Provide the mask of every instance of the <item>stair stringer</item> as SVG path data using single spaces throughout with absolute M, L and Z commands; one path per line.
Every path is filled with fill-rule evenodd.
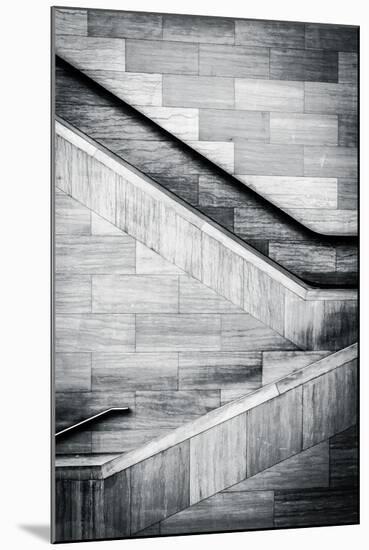
M 56 42 L 56 52 L 59 57 L 121 100 L 132 106 L 138 111 L 152 121 L 230 175 L 274 206 L 282 210 L 289 216 L 305 227 L 316 233 L 324 235 L 341 235 L 352 236 L 357 235 L 357 215 L 355 211 L 339 210 L 328 210 L 330 221 L 329 226 L 324 219 L 323 210 L 318 209 L 312 220 L 312 206 L 292 208 L 285 204 L 282 192 L 282 198 L 276 193 L 271 193 L 263 177 L 260 182 L 256 176 L 236 174 L 234 156 L 234 144 L 229 141 L 205 141 L 198 139 L 198 131 L 192 136 L 184 135 L 178 130 L 179 124 L 172 120 L 176 115 L 183 119 L 183 111 L 195 112 L 198 119 L 198 109 L 163 107 L 161 101 L 162 75 L 155 74 L 133 73 L 122 71 L 108 71 L 94 70 L 85 65 L 83 54 L 87 44 L 80 37 L 58 36 Z M 140 85 L 144 87 L 148 86 L 160 95 L 147 104 L 137 97 L 137 89 Z M 288 178 L 281 178 L 280 186 Z M 117 53 L 111 52 L 114 58 Z M 82 40 L 82 49 L 79 44 Z M 290 178 L 296 181 L 297 178 Z
M 237 306 L 242 308 L 302 349 L 309 350 L 337 350 L 356 341 L 357 292 L 353 290 L 333 290 L 315 289 L 302 282 L 237 238 L 207 219 L 194 209 L 92 140 L 59 119 L 56 123 L 56 182 L 59 188 L 107 220 L 132 236 Z
M 138 536 L 140 532 L 161 522 L 176 514 L 274 466 L 325 441 L 355 425 L 357 421 L 357 345 L 352 345 L 296 372 L 245 397 L 232 402 L 148 444 L 144 447 L 101 463 L 92 457 L 86 462 L 82 458 L 58 459 L 56 466 L 56 502 L 57 516 L 55 537 L 57 541 Z M 87 517 L 82 525 L 80 520 Z
M 274 528 L 350 524 L 358 522 L 356 425 L 303 451 L 243 481 L 189 507 L 140 532 L 140 536 L 153 536 L 155 527 L 157 534 L 166 535 L 217 532 L 222 531 L 249 530 Z M 344 439 L 343 451 L 346 456 L 346 465 L 341 464 L 333 455 L 336 440 Z M 338 472 L 341 476 L 339 485 L 334 478 Z

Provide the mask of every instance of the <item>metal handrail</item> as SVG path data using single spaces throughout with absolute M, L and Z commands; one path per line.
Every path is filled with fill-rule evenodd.
M 55 437 L 56 437 L 71 431 L 81 426 L 94 421 L 99 418 L 106 415 L 111 412 L 119 411 L 123 411 L 127 412 L 130 410 L 129 407 L 112 407 L 79 422 L 60 431 L 55 433 Z

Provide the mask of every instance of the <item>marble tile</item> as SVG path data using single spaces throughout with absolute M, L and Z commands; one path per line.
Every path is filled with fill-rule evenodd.
M 254 382 L 249 385 L 240 385 L 231 389 L 220 389 L 221 399 L 221 406 L 231 403 L 233 401 L 237 401 L 251 393 L 255 392 L 256 389 L 260 389 L 261 385 L 260 377 L 259 379 L 258 377 L 259 383 L 257 383 L 255 378 Z
M 180 139 L 186 141 L 194 141 L 199 139 L 199 109 L 168 107 L 144 107 L 142 110 L 146 116 L 153 120 L 163 128 Z
M 338 271 L 342 272 L 346 271 L 347 272 L 358 271 L 358 250 L 356 246 L 344 245 L 339 245 L 336 250 L 336 266 Z
M 269 48 L 254 48 L 230 45 L 217 45 L 206 43 L 199 44 L 199 74 L 209 76 L 222 76 L 269 79 Z
M 310 113 L 337 114 L 355 114 L 357 110 L 358 97 L 356 85 L 350 84 L 341 84 L 314 82 L 305 82 L 305 112 Z
M 54 376 L 55 392 L 72 392 L 91 391 L 91 353 L 80 353 L 55 353 Z
M 201 533 L 259 529 L 271 528 L 273 524 L 273 492 L 264 492 L 242 493 L 235 494 L 219 493 L 192 506 L 168 518 L 161 523 L 161 534 L 166 535 Z
M 286 114 L 270 113 L 270 139 L 271 143 L 279 143 L 315 145 L 319 144 L 326 145 L 337 145 L 338 137 L 338 121 L 336 116 L 313 115 L 307 114 Z
M 57 55 L 64 59 L 83 72 L 90 70 L 104 70 L 108 65 L 110 71 L 125 71 L 125 41 L 115 38 L 98 38 L 87 36 L 56 36 L 55 45 Z
M 187 352 L 181 352 L 179 355 L 179 389 L 209 389 L 240 390 L 245 394 L 257 389 L 261 386 L 261 352 L 221 352 L 213 353 L 205 352 L 201 353 Z
M 235 20 L 235 26 L 236 34 L 235 43 L 249 46 L 264 47 L 304 48 L 304 25 L 300 23 L 260 20 Z
M 358 123 L 358 119 L 356 116 L 348 115 L 339 115 L 338 120 L 338 145 L 345 147 L 358 147 L 358 137 L 359 130 Z
M 197 42 L 209 44 L 234 44 L 234 21 L 228 18 L 212 17 L 205 17 L 193 15 L 186 15 L 166 14 L 163 18 L 163 38 L 166 40 L 171 40 L 183 42 Z
M 211 390 L 207 389 L 195 390 L 163 390 L 162 388 L 157 391 L 136 391 L 136 404 L 134 424 L 136 429 L 141 429 L 164 430 L 162 429 L 172 430 L 186 423 L 191 422 L 217 408 L 220 406 L 220 394 L 219 390 Z
M 146 174 L 150 174 L 156 179 L 163 174 L 173 179 L 185 175 L 197 176 L 199 174 L 208 174 L 209 170 L 205 163 L 194 152 L 173 140 L 163 141 L 132 140 L 108 139 L 100 140 L 103 145 L 125 160 L 127 162 Z M 218 145 L 215 150 L 220 150 Z M 226 158 L 229 158 L 228 150 Z
M 318 361 L 329 354 L 331 352 L 323 351 L 275 351 L 271 352 L 264 352 L 262 360 L 262 380 L 263 386 L 285 377 L 291 373 Z
M 198 74 L 198 70 L 199 48 L 197 44 L 191 44 L 166 41 L 134 40 L 130 39 L 126 41 L 126 70 L 130 72 L 143 73 L 178 74 Z
M 119 179 L 117 175 L 112 171 L 93 158 L 84 153 L 79 155 L 76 151 L 76 156 L 72 159 L 73 165 L 72 196 L 79 201 L 85 206 L 106 219 L 111 222 L 115 222 L 115 199 L 116 183 Z
M 105 534 L 105 538 L 114 538 L 128 536 L 130 532 L 130 470 L 124 470 L 104 480 L 104 512 Z
M 177 276 L 133 275 L 100 275 L 92 277 L 92 311 L 96 313 L 177 313 L 179 310 L 179 282 Z
M 195 206 L 198 204 L 198 181 L 199 177 L 198 174 L 178 174 L 179 170 L 173 175 L 175 176 L 170 175 L 170 169 L 165 172 L 156 174 L 146 174 L 159 183 L 164 187 L 188 203 Z M 181 166 L 185 166 L 184 162 Z
M 334 272 L 336 269 L 336 251 L 334 246 L 315 243 L 298 242 L 294 243 L 292 247 L 290 242 L 281 242 L 269 241 L 269 257 L 285 268 L 295 273 L 303 273 Z
M 55 501 L 61 505 L 55 507 L 55 536 L 56 542 L 70 542 L 78 540 L 96 540 L 104 537 L 104 523 L 100 520 L 104 513 L 103 496 L 103 484 L 102 480 L 77 480 L 59 479 L 55 485 Z M 83 516 L 84 521 L 80 520 Z
M 132 390 L 136 391 L 141 390 L 160 390 L 177 389 L 178 381 L 177 377 L 178 365 L 178 355 L 174 353 L 133 353 L 113 354 L 108 352 L 106 353 L 94 353 L 92 359 L 92 390 L 108 392 L 112 388 L 123 391 Z
M 302 231 L 298 227 L 294 227 L 285 223 L 276 211 L 268 211 L 264 208 L 242 207 L 234 209 L 234 230 L 237 235 L 247 240 L 251 239 L 253 240 L 264 239 L 283 240 L 288 239 L 292 241 L 300 241 L 306 238 Z
M 250 315 L 246 314 L 223 314 L 221 317 L 222 328 L 221 329 L 222 351 L 261 351 L 283 349 L 295 349 L 295 345 L 285 339 L 276 332 L 259 321 Z
M 55 312 L 58 313 L 87 313 L 91 312 L 91 275 L 66 275 L 62 273 L 55 274 L 54 282 Z
M 304 112 L 304 83 L 300 82 L 292 82 L 281 80 L 257 80 L 237 78 L 235 80 L 235 109 L 257 110 L 261 111 Z
M 240 481 L 246 477 L 246 414 L 241 414 L 192 438 L 190 442 L 190 504 L 193 504 L 218 492 Z
M 127 235 L 122 234 L 122 237 L 104 236 L 60 236 L 55 244 L 55 268 L 57 273 L 72 274 L 123 274 L 134 273 L 135 269 L 135 243 L 133 239 Z
M 323 442 L 311 448 L 281 462 L 227 489 L 226 492 L 237 493 L 241 491 L 270 491 L 309 488 L 318 488 L 328 487 L 330 479 L 329 466 L 329 442 Z
M 93 454 L 100 453 L 127 453 L 145 445 L 157 438 L 165 436 L 169 431 L 165 429 L 153 429 L 152 425 L 149 429 L 130 429 L 125 425 L 123 429 L 119 429 L 115 426 L 113 431 L 108 431 L 100 430 L 92 433 L 92 441 L 91 446 Z
M 282 285 L 273 279 L 267 274 L 257 268 L 250 263 L 244 261 L 244 309 L 252 315 L 282 335 L 284 334 L 285 291 Z
M 357 84 L 358 80 L 358 54 L 349 52 L 345 52 L 339 51 L 339 83 L 350 83 Z
M 189 442 L 186 441 L 133 466 L 131 470 L 131 535 L 173 514 L 189 505 Z
M 352 490 L 312 489 L 313 490 L 293 491 L 283 491 L 275 493 L 274 518 L 274 523 L 275 527 L 295 527 L 350 524 L 358 522 L 357 497 Z
M 197 151 L 202 155 L 222 168 L 233 175 L 234 169 L 234 144 L 226 141 L 225 142 L 213 141 L 187 141 L 188 145 Z
M 56 455 L 71 454 L 90 454 L 92 451 L 92 443 L 91 432 L 83 431 L 85 432 L 70 434 L 69 437 L 56 442 L 55 453 Z
M 72 167 L 70 161 L 67 159 L 70 159 L 74 149 L 72 145 L 69 142 L 57 135 L 55 137 L 55 163 L 54 167 L 55 171 L 55 187 L 65 193 L 70 194 L 72 189 Z
M 90 235 L 91 232 L 90 225 L 91 212 L 69 196 L 63 193 L 59 193 L 55 195 L 55 235 L 65 234 L 80 235 Z
M 55 7 L 53 11 L 54 15 L 55 35 L 74 35 L 87 36 L 87 10 L 81 9 L 67 9 L 69 8 L 55 9 Z
M 241 258 L 216 240 L 208 236 L 203 233 L 202 240 L 202 282 L 229 300 L 234 304 L 243 308 L 243 263 Z
M 330 454 L 330 481 L 331 487 L 343 487 L 352 488 L 357 487 L 359 480 L 359 459 L 358 436 L 358 428 L 354 426 L 332 437 L 329 442 Z
M 199 206 L 198 210 L 204 214 L 209 218 L 231 232 L 235 231 L 234 230 L 234 208 L 227 207 Z
M 211 141 L 234 141 L 244 139 L 248 140 L 265 142 L 269 141 L 269 114 L 261 112 L 230 110 L 224 110 L 200 109 L 200 140 Z
M 357 337 L 357 304 L 355 300 L 315 300 L 305 301 L 293 293 L 286 290 L 285 336 L 298 344 L 300 348 L 314 350 L 336 350 L 341 349 L 355 342 Z
M 237 178 L 251 188 L 281 208 L 337 208 L 337 178 L 331 178 L 298 177 L 288 176 L 266 176 L 244 175 L 237 174 Z M 238 203 L 237 206 L 242 206 Z
M 248 197 L 243 189 L 235 186 L 233 182 L 217 175 L 201 175 L 199 178 L 199 203 L 201 206 L 212 207 L 227 207 L 231 208 L 236 206 L 240 206 L 244 205 Z
M 286 145 L 263 143 L 253 143 L 245 141 L 236 141 L 235 146 L 235 174 L 242 174 L 264 175 L 287 176 L 304 176 L 304 157 L 303 148 L 301 145 Z M 305 174 L 306 175 L 316 175 L 314 174 Z
M 234 83 L 232 78 L 221 77 L 217 77 L 178 75 L 163 75 L 163 105 L 170 106 L 197 108 L 234 108 Z
M 56 351 L 65 352 L 103 352 L 108 350 L 114 352 L 120 352 L 133 351 L 135 344 L 135 322 L 134 315 L 103 315 L 83 314 L 65 315 L 56 315 L 55 326 L 55 343 Z
M 179 216 L 177 214 L 176 219 L 176 244 L 175 263 L 187 273 L 197 278 L 201 278 L 201 235 L 200 230 Z
M 313 208 L 307 209 L 290 209 L 289 212 L 294 218 L 302 222 L 306 226 L 311 228 L 318 233 L 325 235 L 356 235 L 358 229 L 357 212 L 353 210 L 323 209 Z
M 328 147 L 306 146 L 304 149 L 304 172 L 305 176 L 329 177 L 356 178 L 357 174 L 357 152 L 355 148 L 351 147 Z
M 209 313 L 242 312 L 242 309 L 236 306 L 228 300 L 221 296 L 211 288 L 207 287 L 203 283 L 185 275 L 182 275 L 179 279 L 179 311 L 182 313 Z
M 98 94 L 90 88 L 86 87 L 76 73 L 72 73 L 70 69 L 60 65 L 58 58 L 56 58 L 55 79 L 55 113 L 62 118 L 66 119 L 67 123 L 66 112 L 67 106 L 78 106 L 82 103 L 85 105 L 96 106 L 94 105 L 109 107 L 109 99 L 105 96 L 101 94 Z M 75 147 L 68 142 L 70 148 Z
M 247 473 L 248 477 L 252 476 L 286 459 L 302 450 L 302 388 L 295 389 L 254 408 L 247 412 Z
M 349 209 L 356 210 L 358 206 L 358 183 L 356 178 L 338 178 L 338 208 L 344 210 Z
M 128 238 L 129 236 L 112 224 L 101 217 L 92 212 L 91 213 L 91 234 L 98 236 L 107 236 L 126 237 Z
M 300 50 L 288 49 L 285 47 L 280 49 L 274 48 L 270 49 L 270 78 L 278 80 L 326 82 L 338 82 L 338 53 L 333 51 L 313 50 Z
M 166 138 L 160 128 L 155 127 L 123 104 L 118 106 L 112 102 L 110 106 L 90 105 L 83 105 L 63 104 L 58 107 L 58 115 L 65 120 L 93 139 L 100 141 L 103 139 L 122 139 L 137 140 L 164 141 Z
M 319 336 L 319 332 L 324 316 L 324 301 L 307 301 L 286 289 L 285 302 L 285 336 L 292 341 L 297 343 L 301 349 L 308 350 L 316 350 Z
M 89 36 L 104 36 L 118 38 L 162 39 L 162 16 L 158 14 L 142 12 L 114 11 L 107 11 L 88 9 L 88 32 Z
M 220 350 L 220 316 L 215 314 L 186 314 L 176 315 L 172 314 L 160 315 L 153 315 L 144 314 L 137 315 L 136 324 L 136 347 L 137 351 L 153 351 L 210 350 Z
M 136 273 L 139 274 L 162 275 L 173 274 L 184 274 L 184 272 L 174 264 L 169 262 L 152 250 L 138 241 L 136 241 Z
M 349 51 L 356 51 L 358 47 L 358 33 L 359 27 L 352 26 L 315 24 L 310 23 L 305 25 L 305 45 L 307 49 L 311 49 L 334 50 L 342 52 Z
M 303 385 L 303 447 L 304 449 L 316 444 L 350 427 L 356 423 L 357 409 L 357 361 L 353 361 L 334 370 Z
M 117 216 L 116 223 L 119 227 L 150 248 L 158 251 L 159 245 L 159 202 L 139 188 L 121 179 L 117 186 Z
M 160 253 L 169 261 L 174 263 L 188 274 L 198 279 L 201 279 L 201 233 L 199 229 L 175 213 L 173 209 L 165 207 L 162 203 L 160 209 Z
M 88 71 L 88 75 L 94 80 L 103 86 L 109 91 L 114 94 L 120 99 L 132 105 L 142 106 L 160 106 L 162 103 L 162 75 L 156 74 L 125 72 L 116 72 L 108 70 L 101 70 L 99 71 Z

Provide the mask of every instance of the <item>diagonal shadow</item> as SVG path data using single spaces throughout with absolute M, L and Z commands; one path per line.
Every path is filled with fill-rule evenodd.
M 19 525 L 18 527 L 24 531 L 29 533 L 33 535 L 37 538 L 45 542 L 50 543 L 50 526 L 46 524 L 36 524 L 32 525 L 32 524 L 27 525 L 23 524 L 25 525 Z

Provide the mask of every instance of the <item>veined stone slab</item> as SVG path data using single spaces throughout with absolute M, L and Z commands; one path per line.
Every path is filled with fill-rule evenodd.
M 182 75 L 164 75 L 163 80 L 163 106 L 171 106 L 197 108 L 234 108 L 233 92 L 234 88 L 234 83 L 232 78 Z
M 88 75 L 102 85 L 108 90 L 124 101 L 132 105 L 157 106 L 162 106 L 162 75 L 158 74 L 139 73 L 127 72 L 116 72 L 108 70 L 93 71 L 89 70 Z
M 146 107 L 146 106 L 141 109 L 143 113 L 162 127 L 179 138 L 186 141 L 197 141 L 199 138 L 199 110 L 197 109 L 170 107 Z
M 88 9 L 88 32 L 89 36 L 105 36 L 119 38 L 162 39 L 162 16 L 158 14 L 142 12 L 115 11 L 109 10 L 105 11 L 101 10 Z
M 269 199 L 281 208 L 337 208 L 337 178 L 300 177 L 286 176 L 269 176 L 241 175 L 237 174 L 237 178 L 263 196 Z M 202 180 L 200 178 L 200 188 Z
M 218 492 L 246 477 L 246 414 L 241 414 L 192 438 L 190 442 L 190 503 L 193 504 Z
M 304 83 L 300 82 L 292 82 L 286 81 L 249 79 L 235 78 L 235 105 L 236 109 L 240 109 L 265 111 L 304 112 Z
M 179 282 L 177 276 L 141 275 L 136 274 L 132 276 L 101 275 L 92 277 L 92 310 L 97 313 L 177 313 L 179 310 L 178 299 L 179 301 Z
M 269 78 L 269 50 L 266 48 L 254 48 L 230 45 L 216 45 L 203 43 L 199 45 L 199 74 L 211 76 L 223 76 L 253 78 Z
M 130 39 L 126 41 L 126 70 L 132 72 L 138 73 L 179 74 L 198 74 L 199 45 L 195 44 L 186 44 L 168 41 L 132 40 Z
M 305 82 L 305 112 L 310 113 L 339 114 L 355 114 L 357 110 L 357 103 L 358 99 L 357 88 L 352 84 L 313 82 Z
M 236 33 L 235 40 L 235 44 L 243 44 L 248 46 L 265 47 L 273 47 L 304 48 L 304 24 L 300 23 L 261 20 L 235 20 L 235 29 Z
M 336 116 L 330 116 L 303 114 L 286 114 L 270 113 L 270 137 L 271 143 L 279 143 L 298 144 L 315 145 L 319 144 L 326 145 L 337 145 L 338 141 L 338 121 Z
M 57 54 L 67 61 L 71 63 L 83 72 L 90 70 L 104 70 L 108 65 L 110 71 L 125 71 L 125 41 L 115 38 L 97 38 L 89 36 L 56 36 L 55 45 Z
M 177 389 L 178 381 L 177 376 L 178 372 L 178 355 L 175 353 L 132 353 L 114 354 L 110 353 L 94 353 L 92 360 L 92 389 L 95 391 L 103 391 L 108 392 L 112 388 L 126 390 L 160 390 Z
M 167 14 L 163 16 L 163 38 L 166 40 L 171 40 L 183 42 L 198 42 L 208 44 L 214 43 L 225 44 L 234 44 L 234 21 L 230 19 L 215 17 L 207 17 L 191 15 L 185 15 Z

